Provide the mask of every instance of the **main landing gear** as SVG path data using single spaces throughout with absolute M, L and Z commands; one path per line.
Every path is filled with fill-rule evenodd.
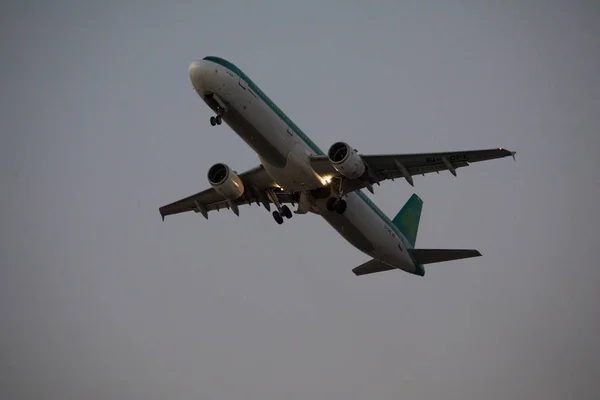
M 340 214 L 344 213 L 347 207 L 347 203 L 345 199 L 333 197 L 327 200 L 327 209 L 332 212 L 334 211 Z
M 215 116 L 211 116 L 210 120 L 210 124 L 213 126 L 222 124 L 222 114 L 223 114 L 225 110 L 221 107 L 217 107 L 216 111 L 217 113 L 217 115 Z
M 267 190 L 267 195 L 269 200 L 273 202 L 277 209 L 272 213 L 273 217 L 277 223 L 281 225 L 284 221 L 284 217 L 288 219 L 291 219 L 293 215 L 291 211 L 287 205 L 282 205 L 279 201 L 277 195 L 271 190 Z
M 273 211 L 272 215 L 275 220 L 278 224 L 282 224 L 284 221 L 283 217 L 288 218 L 286 219 L 291 219 L 293 215 L 291 211 L 287 205 L 283 205 L 280 209 L 281 211 L 277 210 Z
M 347 202 L 343 197 L 344 193 L 343 188 L 343 175 L 339 179 L 339 187 L 337 190 L 337 197 L 330 197 L 327 201 L 326 206 L 328 211 L 333 212 L 335 211 L 339 214 L 343 214 L 346 210 L 347 206 Z M 333 183 L 330 184 L 333 185 Z
M 211 116 L 210 119 L 210 124 L 213 126 L 217 125 L 221 125 L 222 123 L 222 119 L 221 115 L 216 115 L 218 116 Z

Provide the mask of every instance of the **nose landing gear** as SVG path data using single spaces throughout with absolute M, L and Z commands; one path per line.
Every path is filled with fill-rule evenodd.
M 218 106 L 216 110 L 217 114 L 216 116 L 211 116 L 210 120 L 210 124 L 213 126 L 222 124 L 222 116 L 225 111 L 222 107 Z

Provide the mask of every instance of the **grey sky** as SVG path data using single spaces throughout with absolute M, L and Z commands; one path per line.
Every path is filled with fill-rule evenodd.
M 599 397 L 600 329 L 599 297 L 600 193 L 600 45 L 599 6 L 594 2 L 431 2 L 427 1 L 327 2 L 309 0 L 260 2 L 226 1 L 5 2 L 0 6 L 2 55 L 0 176 L 2 225 L 0 284 L 0 397 L 8 399 L 429 399 L 590 399 Z M 224 162 L 240 172 L 258 164 L 257 156 L 227 127 L 210 128 L 209 111 L 192 90 L 187 73 L 188 62 L 207 55 L 219 55 L 237 64 L 323 149 L 340 139 L 367 153 L 415 152 L 504 147 L 518 151 L 517 160 L 496 160 L 459 170 L 457 179 L 448 173 L 415 178 L 415 191 L 425 200 L 417 246 L 479 248 L 484 257 L 427 267 L 424 279 L 395 271 L 357 279 L 350 269 L 369 259 L 349 245 L 316 215 L 298 216 L 279 227 L 264 209 L 244 207 L 239 218 L 228 212 L 211 214 L 208 221 L 193 214 L 160 219 L 157 207 L 208 187 L 206 171 L 214 162 Z M 376 186 L 375 201 L 393 217 L 413 191 L 404 181 Z

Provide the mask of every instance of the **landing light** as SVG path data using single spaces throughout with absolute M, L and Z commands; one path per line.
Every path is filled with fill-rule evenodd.
M 321 177 L 322 184 L 330 184 L 331 182 L 332 176 L 330 175 L 326 175 Z

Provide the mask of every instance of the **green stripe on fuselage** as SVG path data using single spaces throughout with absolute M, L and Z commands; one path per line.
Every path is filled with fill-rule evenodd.
M 301 131 L 299 127 L 274 103 L 268 97 L 248 76 L 232 63 L 219 57 L 212 56 L 208 56 L 203 59 L 213 62 L 229 70 L 235 74 L 241 79 L 245 81 L 249 88 L 257 94 L 261 100 L 267 104 L 271 110 L 283 120 L 307 145 L 311 149 L 318 155 L 324 155 L 323 151 L 305 134 Z M 373 203 L 364 192 L 358 190 L 354 191 L 383 221 L 400 239 L 405 249 L 413 248 L 400 231 L 385 214 L 382 210 Z M 417 268 L 417 272 L 421 275 L 424 273 L 422 265 L 412 260 Z

